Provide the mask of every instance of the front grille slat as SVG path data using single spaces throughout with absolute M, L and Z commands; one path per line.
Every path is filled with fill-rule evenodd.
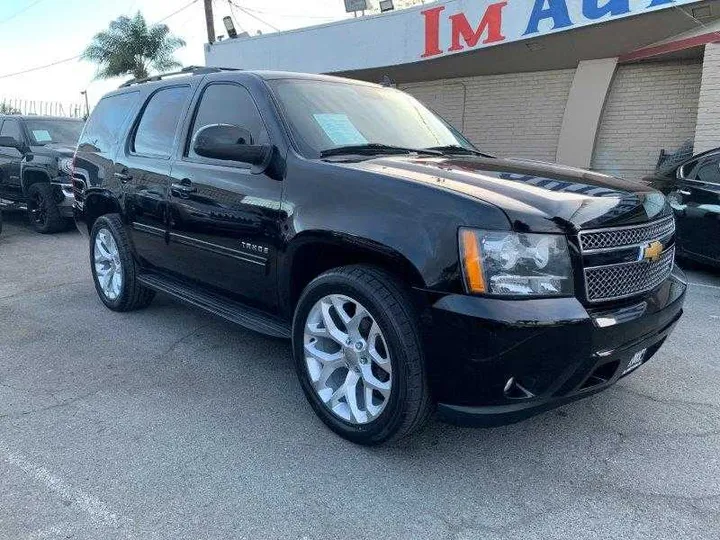
M 586 252 L 591 250 L 613 248 L 635 245 L 665 237 L 673 233 L 675 228 L 674 219 L 671 217 L 660 221 L 645 225 L 632 227 L 590 231 L 580 233 L 580 241 L 582 250 Z
M 623 298 L 651 290 L 660 284 L 669 276 L 672 269 L 674 257 L 674 247 L 665 251 L 657 262 L 638 262 L 591 268 L 585 269 L 586 284 L 588 300 L 593 301 L 609 300 Z
M 589 302 L 601 302 L 631 297 L 652 290 L 668 278 L 673 269 L 675 252 L 674 245 L 666 246 L 657 261 L 643 260 L 598 266 L 589 266 L 584 268 L 586 296 Z M 582 254 L 588 254 L 601 250 L 611 252 L 616 249 L 620 252 L 631 246 L 639 246 L 638 250 L 653 241 L 666 240 L 674 235 L 675 229 L 674 219 L 672 217 L 644 225 L 621 228 L 601 229 L 580 232 L 579 239 Z

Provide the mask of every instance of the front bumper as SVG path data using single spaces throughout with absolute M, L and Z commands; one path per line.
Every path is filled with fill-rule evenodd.
M 647 361 L 656 353 L 681 316 L 687 282 L 681 270 L 676 267 L 670 278 L 645 297 L 608 308 L 587 308 L 574 298 L 523 300 L 502 300 L 456 295 L 445 296 L 433 305 L 429 370 L 432 387 L 441 417 L 457 423 L 491 426 L 514 422 L 604 390 L 620 379 L 636 353 L 646 350 L 642 361 Z
M 74 196 L 71 184 L 67 183 L 67 178 L 59 177 L 50 182 L 55 188 L 55 195 L 57 207 L 62 217 L 73 218 Z

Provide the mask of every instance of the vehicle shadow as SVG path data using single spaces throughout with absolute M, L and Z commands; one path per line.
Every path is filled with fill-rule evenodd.
M 4 230 L 15 227 L 24 231 L 29 231 L 35 234 L 41 234 L 34 231 L 27 212 L 24 208 L 8 208 L 0 207 L 2 214 L 4 233 L 9 231 Z M 48 236 L 74 234 L 78 233 L 74 223 L 70 221 L 66 229 Z

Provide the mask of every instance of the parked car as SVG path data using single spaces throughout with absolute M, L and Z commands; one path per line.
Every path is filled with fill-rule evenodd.
M 448 420 L 486 425 L 511 422 L 601 391 L 654 356 L 681 316 L 686 287 L 684 274 L 674 266 L 674 219 L 663 195 L 646 186 L 591 172 L 541 162 L 495 158 L 481 153 L 444 121 L 407 94 L 392 88 L 327 76 L 205 68 L 172 77 L 130 82 L 101 99 L 86 125 L 75 158 L 75 211 L 78 228 L 89 236 L 91 272 L 101 301 L 113 311 L 143 309 L 159 290 L 263 334 L 291 339 L 299 383 L 315 412 L 336 433 L 360 444 L 376 444 L 411 433 L 423 424 L 434 407 Z
M 646 179 L 652 186 L 666 194 L 675 214 L 677 229 L 677 248 L 679 256 L 720 267 L 720 147 L 694 156 L 678 166 L 656 173 L 653 177 Z
M 73 210 L 71 167 L 75 147 L 83 126 L 83 120 L 42 116 L 0 115 L 0 198 L 15 204 L 26 204 L 31 223 L 39 233 L 52 233 L 65 229 L 72 224 Z

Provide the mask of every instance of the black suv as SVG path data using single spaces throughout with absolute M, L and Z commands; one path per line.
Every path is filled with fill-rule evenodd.
M 481 153 L 449 125 L 409 95 L 392 88 L 326 76 L 204 68 L 179 76 L 131 82 L 100 100 L 81 137 L 73 167 L 77 226 L 89 236 L 92 273 L 100 300 L 112 310 L 123 311 L 146 307 L 159 290 L 259 332 L 292 340 L 296 370 L 307 399 L 323 421 L 338 434 L 361 444 L 375 444 L 415 431 L 435 407 L 444 418 L 483 425 L 511 422 L 603 390 L 653 356 L 681 317 L 686 285 L 682 272 L 674 266 L 674 220 L 664 195 L 643 185 L 587 171 L 533 161 L 496 158 Z
M 83 128 L 83 121 L 79 119 L 39 116 L 0 115 L 0 199 L 15 204 L 26 204 L 31 222 L 39 233 L 52 233 L 65 229 L 72 224 L 73 212 L 73 203 L 71 179 L 71 164 L 77 141 Z

